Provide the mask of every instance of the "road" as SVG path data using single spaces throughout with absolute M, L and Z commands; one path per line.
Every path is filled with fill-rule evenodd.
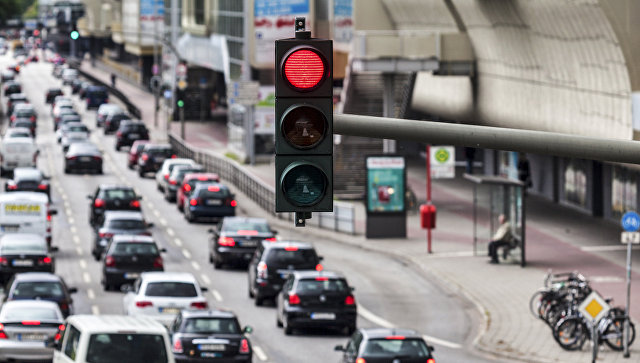
M 76 313 L 122 314 L 122 292 L 104 292 L 100 283 L 101 263 L 94 260 L 90 253 L 94 234 L 88 223 L 88 196 L 100 183 L 121 183 L 134 186 L 143 199 L 142 208 L 147 219 L 155 224 L 151 231 L 159 246 L 168 249 L 164 256 L 165 270 L 191 272 L 210 291 L 207 297 L 211 306 L 233 310 L 243 325 L 250 325 L 255 329 L 250 338 L 255 349 L 254 362 L 318 362 L 337 361 L 340 355 L 332 350 L 335 345 L 346 343 L 347 338 L 330 331 L 318 330 L 300 332 L 293 336 L 286 336 L 276 325 L 275 311 L 272 305 L 256 307 L 247 295 L 247 273 L 242 270 L 214 270 L 207 257 L 208 223 L 188 224 L 172 203 L 167 203 L 156 189 L 154 178 L 140 179 L 134 171 L 126 169 L 126 152 L 115 152 L 113 136 L 105 136 L 95 128 L 95 111 L 85 110 L 84 104 L 76 99 L 84 123 L 92 129 L 91 139 L 104 151 L 104 175 L 64 175 L 61 146 L 55 143 L 49 105 L 44 104 L 44 94 L 47 88 L 60 85 L 60 81 L 51 76 L 51 65 L 40 63 L 26 65 L 19 76 L 23 89 L 38 112 L 38 142 L 41 153 L 38 163 L 41 170 L 51 176 L 53 205 L 60 212 L 54 217 L 53 244 L 61 248 L 57 255 L 56 271 L 71 286 L 78 287 L 79 291 L 74 297 Z M 376 253 L 328 240 L 309 240 L 302 229 L 279 229 L 279 236 L 283 239 L 313 242 L 324 261 L 325 269 L 342 271 L 354 287 L 359 309 L 358 327 L 392 326 L 412 328 L 427 336 L 427 341 L 436 347 L 435 355 L 438 362 L 495 361 L 478 355 L 470 348 L 480 320 L 479 314 L 473 305 L 422 272 L 385 254 Z M 245 196 L 239 195 L 239 215 L 249 215 Z M 0 57 L 0 66 L 5 67 L 11 60 L 8 56 Z M 71 94 L 66 86 L 65 93 Z

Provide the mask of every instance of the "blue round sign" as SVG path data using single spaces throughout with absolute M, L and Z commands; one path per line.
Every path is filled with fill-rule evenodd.
M 639 214 L 635 212 L 631 211 L 626 213 L 622 216 L 621 223 L 622 227 L 625 231 L 632 232 L 638 231 L 640 228 L 640 216 Z

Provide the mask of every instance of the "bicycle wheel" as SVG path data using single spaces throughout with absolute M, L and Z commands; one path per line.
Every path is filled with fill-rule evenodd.
M 539 290 L 535 293 L 534 293 L 530 300 L 529 304 L 530 310 L 534 317 L 538 318 L 542 317 L 541 313 L 542 305 L 541 307 L 545 294 L 548 292 L 545 290 Z
M 623 338 L 624 326 L 625 318 L 621 317 L 616 317 L 607 325 L 602 335 L 601 339 L 612 349 L 618 351 L 622 351 L 624 347 L 623 342 Z M 635 328 L 634 324 L 630 321 L 630 331 L 629 345 L 630 347 L 635 338 Z
M 563 349 L 570 351 L 580 350 L 589 335 L 589 331 L 584 323 L 582 318 L 574 317 L 568 317 L 570 318 L 561 319 L 555 327 L 553 333 L 554 338 Z

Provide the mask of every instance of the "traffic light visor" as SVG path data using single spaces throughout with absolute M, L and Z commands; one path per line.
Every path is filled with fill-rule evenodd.
M 322 170 L 313 164 L 303 163 L 294 163 L 287 168 L 283 173 L 281 186 L 285 197 L 289 202 L 299 207 L 308 206 L 312 206 L 318 203 L 325 196 L 328 181 L 326 176 Z
M 316 88 L 321 84 L 323 80 L 327 78 L 329 71 L 326 62 L 319 53 L 311 49 L 304 48 L 302 49 L 298 48 L 293 50 L 284 60 L 283 68 L 286 81 L 294 88 L 298 90 L 312 90 Z
M 286 111 L 282 119 L 281 127 L 283 135 L 289 144 L 294 147 L 300 149 L 306 149 L 314 147 L 324 139 L 327 131 L 328 123 L 326 118 L 322 111 L 315 107 L 294 105 Z

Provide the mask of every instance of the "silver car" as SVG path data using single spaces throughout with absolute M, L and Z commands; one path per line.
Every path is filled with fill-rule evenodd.
M 64 328 L 64 318 L 58 306 L 55 302 L 39 300 L 6 301 L 0 310 L 0 361 L 16 361 L 21 362 L 29 360 L 51 360 L 53 356 L 53 348 L 46 343 L 60 338 L 61 333 Z

